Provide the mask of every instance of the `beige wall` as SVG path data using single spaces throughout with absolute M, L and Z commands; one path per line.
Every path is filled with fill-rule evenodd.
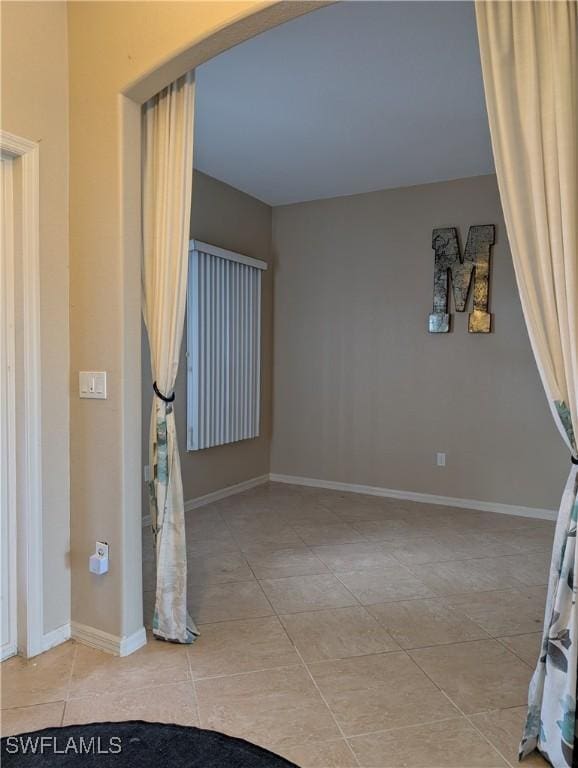
M 140 343 L 139 112 L 133 100 L 144 100 L 179 75 L 238 42 L 319 5 L 315 3 L 225 2 L 96 2 L 68 2 L 70 85 L 70 203 L 71 381 L 75 383 L 78 369 L 108 370 L 109 397 L 106 401 L 79 401 L 73 393 L 71 401 L 71 510 L 72 616 L 75 621 L 118 636 L 129 636 L 142 627 L 141 534 L 141 386 Z M 110 571 L 103 578 L 89 575 L 86 563 L 97 537 L 110 541 Z
M 69 517 L 69 413 L 68 232 L 68 93 L 66 4 L 61 2 L 4 2 L 1 7 L 2 41 L 1 71 L 2 70 L 1 128 L 9 132 L 40 143 L 40 290 L 41 314 L 43 526 L 44 581 L 44 631 L 48 632 L 68 622 L 70 615 Z
M 272 270 L 270 267 L 262 276 L 262 377 L 261 434 L 259 438 L 193 452 L 186 452 L 186 335 L 183 341 L 179 370 L 175 389 L 176 397 L 176 416 L 181 456 L 184 496 L 188 500 L 269 472 L 269 457 L 271 426 L 272 320 Z M 204 174 L 196 171 L 194 175 L 191 221 L 191 237 L 271 263 L 271 208 L 258 200 Z M 147 463 L 152 384 L 148 343 L 143 332 L 142 366 L 143 370 L 142 392 L 143 414 L 143 460 Z M 148 493 L 143 492 L 143 513 L 148 515 Z
M 274 421 L 271 472 L 551 509 L 557 508 L 570 460 L 551 419 L 525 330 L 494 176 L 488 176 L 274 208 L 273 216 L 275 275 Z M 429 335 L 426 320 L 431 309 L 433 277 L 432 227 L 458 226 L 463 243 L 470 224 L 496 224 L 497 239 L 492 256 L 491 310 L 495 329 L 491 335 L 468 335 L 466 314 L 454 316 L 454 333 Z M 435 453 L 447 452 L 447 468 L 435 467 Z

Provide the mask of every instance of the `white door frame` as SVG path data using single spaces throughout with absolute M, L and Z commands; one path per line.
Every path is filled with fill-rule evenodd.
M 18 652 L 27 657 L 35 656 L 43 651 L 43 547 L 41 420 L 40 296 L 39 263 L 39 147 L 37 143 L 0 130 L 0 153 L 15 159 L 20 170 L 21 186 L 21 199 L 15 202 L 19 207 L 21 260 L 18 266 L 21 277 L 21 304 L 17 309 L 22 318 L 22 373 L 16 395 L 21 401 L 23 424 L 16 434 L 18 465 L 16 484 L 17 510 L 17 581 L 18 606 L 17 617 Z
M 3 197 L 1 222 L 2 258 L 0 269 L 0 349 L 2 372 L 0 388 L 0 424 L 2 447 L 0 473 L 0 491 L 5 509 L 2 516 L 1 544 L 2 570 L 0 578 L 6 578 L 6 584 L 2 583 L 2 596 L 6 603 L 2 608 L 2 619 L 7 618 L 7 626 L 3 626 L 2 644 L 0 648 L 0 661 L 17 653 L 17 539 L 16 490 L 15 486 L 16 466 L 15 371 L 16 366 L 15 349 L 15 328 L 14 305 L 15 295 L 14 272 L 14 186 L 13 159 L 6 155 L 0 155 L 2 166 L 0 193 Z

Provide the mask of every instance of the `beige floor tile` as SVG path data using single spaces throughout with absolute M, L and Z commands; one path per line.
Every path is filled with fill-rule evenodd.
M 391 553 L 395 559 L 404 565 L 411 566 L 418 566 L 425 563 L 436 563 L 455 560 L 459 558 L 459 553 L 450 547 L 430 536 L 423 538 L 415 538 L 404 541 L 391 542 Z
M 359 542 L 347 544 L 314 547 L 313 551 L 333 572 L 337 572 L 396 566 L 396 562 L 387 551 L 385 543 Z
M 277 579 L 264 580 L 260 582 L 273 607 L 278 614 L 285 613 L 293 613 L 318 609 L 343 607 L 357 604 L 356 600 L 334 575 L 330 574 L 299 576 Z
M 497 638 L 500 642 L 533 668 L 536 666 L 539 656 L 542 639 L 542 631 L 536 633 L 526 634 Z
M 252 531 L 259 527 L 272 530 L 290 527 L 290 521 L 292 520 L 291 511 L 287 509 L 276 511 L 273 510 L 266 505 L 261 505 L 255 508 L 253 507 L 239 507 L 223 516 L 228 530 L 235 536 L 242 533 L 247 530 Z
M 525 530 L 509 531 L 500 533 L 503 540 L 519 551 L 525 553 L 530 553 L 536 551 L 551 551 L 553 543 L 555 528 L 553 523 L 551 527 L 547 527 L 529 528 Z
M 289 747 L 282 750 L 282 756 L 301 768 L 357 768 L 358 764 L 350 748 L 344 739 L 333 741 Z
M 401 565 L 380 568 L 336 573 L 337 577 L 363 605 L 405 600 L 416 598 L 433 597 L 434 593 L 420 580 Z
M 104 693 L 70 700 L 65 704 L 64 725 L 92 722 L 139 720 L 154 722 L 174 723 L 190 726 L 199 726 L 195 696 L 192 681 L 155 687 L 144 690 L 130 690 L 114 693 Z
M 261 617 L 272 615 L 273 611 L 259 584 L 255 580 L 242 582 L 213 585 L 194 586 L 189 589 L 188 600 L 191 616 L 199 623 L 210 623 L 229 620 Z
M 187 532 L 187 557 L 201 557 L 207 555 L 232 552 L 239 552 L 240 550 L 231 533 L 227 530 L 204 538 L 196 538 L 192 536 Z
M 269 549 L 253 550 L 248 550 L 246 556 L 253 572 L 258 579 L 274 579 L 292 576 L 321 574 L 328 572 L 327 566 L 306 547 L 296 548 L 273 550 Z
M 518 516 L 506 515 L 499 513 L 483 512 L 465 509 L 463 519 L 464 526 L 471 530 L 502 531 L 527 530 L 529 524 L 538 527 L 542 525 L 547 526 L 552 525 L 544 521 L 530 520 L 526 517 Z
M 532 672 L 528 666 L 495 640 L 479 640 L 470 642 L 433 647 L 419 650 L 409 651 L 410 655 L 425 672 L 450 698 L 464 713 L 469 714 L 500 708 L 519 706 L 526 702 L 528 686 Z
M 340 735 L 333 719 L 303 666 L 197 681 L 196 686 L 200 716 L 201 726 L 224 732 L 273 749 L 333 739 Z
M 24 659 L 20 657 L 14 657 L 3 662 L 0 666 L 0 680 L 2 708 L 17 707 L 24 707 L 32 705 L 54 702 L 66 699 L 68 691 L 76 645 L 70 641 L 31 659 Z
M 187 565 L 187 578 L 188 584 L 198 587 L 207 584 L 215 584 L 253 580 L 255 577 L 245 558 L 238 552 L 220 552 L 201 556 L 189 557 Z
M 488 557 L 493 557 L 520 553 L 518 549 L 507 539 L 505 532 L 478 532 L 470 530 L 463 532 L 450 531 L 437 531 L 434 538 L 454 553 L 453 559 Z
M 133 689 L 154 687 L 163 684 L 183 682 L 190 679 L 186 646 L 159 641 L 149 636 L 148 644 L 131 655 L 123 657 L 116 656 L 79 644 L 75 658 L 70 686 L 70 698 L 89 696 L 93 694 L 122 692 Z
M 448 603 L 460 609 L 463 613 L 482 627 L 486 632 L 494 637 L 529 633 L 541 630 L 543 625 L 546 591 L 544 587 L 534 587 L 526 589 L 479 593 L 456 597 L 448 599 Z
M 242 551 L 249 551 L 258 547 L 274 549 L 291 548 L 298 548 L 303 546 L 303 542 L 292 527 L 288 525 L 270 525 L 256 524 L 249 526 L 243 524 L 231 530 L 234 538 Z
M 302 500 L 294 505 L 286 519 L 289 520 L 291 525 L 312 525 L 317 526 L 334 525 L 338 525 L 343 522 L 338 515 L 324 506 L 315 502 L 305 501 Z
M 201 635 L 188 649 L 189 661 L 194 679 L 254 671 L 299 664 L 301 661 L 280 622 L 276 617 L 230 621 L 203 625 Z
M 326 701 L 344 732 L 348 736 L 412 724 L 417 724 L 429 721 L 434 711 L 439 718 L 453 717 L 457 712 L 448 700 L 407 655 L 401 652 L 374 655 L 309 664 L 309 668 Z
M 367 608 L 370 612 L 403 649 L 410 649 L 487 638 L 486 632 L 463 613 L 448 606 L 443 599 L 429 599 L 427 600 L 413 600 L 374 605 Z
M 526 705 L 520 707 L 491 711 L 473 716 L 469 719 L 499 751 L 508 761 L 513 766 L 520 766 L 524 768 L 549 768 L 549 764 L 537 753 L 532 754 L 519 763 L 518 758 L 518 749 L 527 713 Z
M 511 556 L 507 556 L 486 561 L 489 568 L 497 567 L 502 571 L 510 578 L 525 586 L 538 586 L 547 585 L 548 581 L 551 557 L 551 552 L 547 550 L 531 552 L 530 554 Z M 502 588 L 508 587 L 504 582 Z
M 365 768 L 399 768 L 404 765 L 414 768 L 507 768 L 507 764 L 493 747 L 463 717 L 430 724 L 408 727 L 352 738 L 349 742 L 361 765 Z
M 294 525 L 295 531 L 304 542 L 310 546 L 333 545 L 363 541 L 364 537 L 360 532 L 351 526 L 345 523 L 335 523 L 317 524 L 302 523 Z
M 287 632 L 306 662 L 343 658 L 399 650 L 398 646 L 387 633 L 364 608 L 354 606 L 321 611 L 291 614 L 279 617 Z
M 404 541 L 414 538 L 423 538 L 424 534 L 421 528 L 413 525 L 405 519 L 401 512 L 399 518 L 392 518 L 362 522 L 358 522 L 354 524 L 355 529 L 368 541 Z
M 2 710 L 0 714 L 0 736 L 6 737 L 11 735 L 25 733 L 50 727 L 57 727 L 61 725 L 65 705 L 62 701 L 52 703 Z
M 357 523 L 363 522 L 380 521 L 386 519 L 390 511 L 397 511 L 394 505 L 389 506 L 385 505 L 381 506 L 375 504 L 375 502 L 367 503 L 359 503 L 354 500 L 333 510 L 343 523 L 345 522 L 356 526 Z
M 362 516 L 358 518 L 363 519 L 363 515 L 370 515 L 364 519 L 375 519 L 375 516 L 384 517 L 386 508 L 395 506 L 388 500 L 373 496 L 369 496 L 361 494 L 322 489 L 318 489 L 315 496 L 318 503 L 333 511 L 341 517 L 351 516 Z M 370 517 L 374 514 L 374 518 Z
M 512 575 L 509 565 L 502 563 L 506 558 L 496 558 L 494 559 L 482 559 L 460 560 L 426 564 L 428 565 L 409 566 L 412 572 L 435 593 L 441 596 L 447 596 L 468 593 L 501 590 L 511 588 L 519 588 L 524 585 Z
M 185 524 L 187 535 L 192 539 L 199 539 L 210 538 L 218 534 L 226 533 L 227 529 L 225 522 L 219 512 L 218 507 L 214 504 L 210 504 L 199 508 L 187 511 L 185 514 Z

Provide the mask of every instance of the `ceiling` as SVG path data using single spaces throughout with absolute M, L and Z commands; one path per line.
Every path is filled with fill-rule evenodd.
M 272 205 L 337 196 L 490 173 L 493 166 L 481 75 L 473 2 L 342 2 L 320 9 L 267 32 L 207 62 L 198 69 L 195 138 L 195 167 Z

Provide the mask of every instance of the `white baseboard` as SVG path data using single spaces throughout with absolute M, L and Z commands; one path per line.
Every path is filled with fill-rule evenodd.
M 120 643 L 119 656 L 127 656 L 131 654 L 147 644 L 147 639 L 145 627 L 143 626 L 131 635 L 126 637 L 121 638 Z
M 125 656 L 129 655 L 146 644 L 147 640 L 145 628 L 142 627 L 130 636 L 124 637 L 116 636 L 86 625 L 81 624 L 77 622 L 72 622 L 71 626 L 72 632 L 72 637 L 79 642 L 94 648 L 119 656 Z
M 190 511 L 197 508 L 242 492 L 265 483 L 269 481 L 269 474 L 265 474 L 218 490 L 199 497 L 185 501 L 184 507 L 185 511 Z M 145 515 L 142 520 L 143 527 L 150 525 L 152 521 L 150 515 Z
M 0 662 L 2 662 L 16 655 L 17 655 L 17 647 L 16 643 L 12 643 L 1 647 L 0 650 Z
M 269 481 L 269 474 L 265 474 L 210 493 L 185 502 L 185 512 L 237 494 L 263 484 Z
M 70 623 L 67 623 L 49 632 L 45 633 L 42 638 L 42 652 L 46 651 L 70 639 L 71 637 L 71 627 Z
M 431 504 L 463 508 L 547 520 L 557 520 L 557 510 L 544 509 L 484 501 L 442 496 L 437 495 L 340 482 L 272 473 L 268 476 L 271 482 L 275 482 L 349 492 L 411 501 Z

